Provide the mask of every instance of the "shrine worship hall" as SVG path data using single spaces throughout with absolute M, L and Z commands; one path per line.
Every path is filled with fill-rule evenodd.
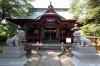
M 66 38 L 70 38 L 71 40 L 71 44 L 73 41 L 73 37 L 74 39 L 73 35 L 73 31 L 71 30 L 74 26 L 77 20 L 73 19 L 67 19 L 63 17 L 57 13 L 56 12 L 51 4 L 50 4 L 45 12 L 46 13 L 44 13 L 36 18 L 34 19 L 20 19 L 22 18 L 18 19 L 12 18 L 7 18 L 8 21 L 18 25 L 21 27 L 27 28 L 25 29 L 26 33 L 26 38 L 28 42 L 34 42 L 34 43 L 38 42 L 44 44 L 59 44 L 63 42 L 64 43 L 66 43 Z

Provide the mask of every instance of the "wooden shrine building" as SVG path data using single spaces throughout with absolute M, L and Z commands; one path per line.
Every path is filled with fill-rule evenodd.
M 20 27 L 24 27 L 27 28 L 26 31 L 26 37 L 28 41 L 38 42 L 45 43 L 45 42 L 50 43 L 59 43 L 64 42 L 64 43 L 66 42 L 66 38 L 71 38 L 71 39 L 73 43 L 73 31 L 70 30 L 74 27 L 74 23 L 75 24 L 77 20 L 71 19 L 66 19 L 60 15 L 56 12 L 51 4 L 50 5 L 45 13 L 44 13 L 40 16 L 39 16 L 35 19 L 17 19 L 7 18 L 7 20 L 11 22 L 20 26 Z

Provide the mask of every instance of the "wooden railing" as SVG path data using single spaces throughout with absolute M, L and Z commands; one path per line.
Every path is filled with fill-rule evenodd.
M 94 41 L 95 45 L 94 45 L 96 49 L 96 52 L 99 53 L 100 49 L 98 43 L 98 37 L 96 36 L 84 36 L 89 39 L 94 39 Z

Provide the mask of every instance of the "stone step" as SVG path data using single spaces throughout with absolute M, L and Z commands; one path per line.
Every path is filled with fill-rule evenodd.
M 42 46 L 44 47 L 39 47 L 38 50 L 61 50 L 63 49 L 59 46 L 60 47 L 56 46 Z
M 59 40 L 42 40 L 42 43 L 45 44 L 60 44 Z

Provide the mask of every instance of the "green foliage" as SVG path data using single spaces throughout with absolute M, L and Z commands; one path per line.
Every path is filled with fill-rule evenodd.
M 91 19 L 89 18 L 94 19 L 95 19 L 95 23 L 100 23 L 100 0 L 72 0 L 72 2 L 71 7 L 69 11 L 72 13 L 73 13 L 75 19 L 76 18 L 80 20 L 77 20 L 81 23 L 85 23 L 88 18 Z M 77 17 L 82 16 L 83 16 L 81 19 Z M 82 1 L 82 2 L 81 3 L 81 1 Z M 85 15 L 85 16 L 84 17 L 84 15 Z
M 22 17 L 30 15 L 32 13 L 33 9 L 32 5 L 28 2 L 32 1 L 34 0 L 0 0 L 0 10 L 1 18 L 0 23 L 4 18 L 9 17 L 15 17 L 24 16 Z
M 10 23 L 4 24 L 0 23 L 0 40 L 7 40 L 5 39 L 10 38 L 13 37 L 16 33 L 17 28 L 18 30 L 18 26 L 12 23 Z
M 4 21 L 6 17 L 22 17 L 30 15 L 33 11 L 33 6 L 29 3 L 35 0 L 0 0 L 0 40 L 6 40 L 6 39 L 11 37 L 15 35 L 16 33 L 17 28 L 18 30 L 18 26 L 9 22 L 8 22 L 4 24 L 2 23 L 3 19 Z
M 100 36 L 100 24 L 88 24 L 82 27 L 82 31 L 85 36 L 89 35 L 92 36 Z
M 88 0 L 87 3 L 87 7 L 88 17 L 95 19 L 95 23 L 100 23 L 100 0 Z
M 87 22 L 87 18 L 80 18 L 76 21 L 79 23 L 85 25 Z
M 69 10 L 70 13 L 73 13 L 73 17 L 76 19 L 78 19 L 78 17 L 82 11 L 82 4 L 78 2 L 80 1 L 78 0 L 72 0 L 71 8 Z
M 86 25 L 82 27 L 82 32 L 84 36 L 85 36 L 89 35 L 87 36 L 91 35 L 90 36 L 93 35 L 94 35 L 92 31 L 90 29 L 90 24 Z
M 79 23 L 84 24 L 88 24 L 82 27 L 82 31 L 84 35 L 89 35 L 100 36 L 100 0 L 72 0 L 72 2 L 71 7 L 69 11 L 75 16 L 77 16 L 73 18 L 77 19 L 75 18 L 81 16 L 83 16 L 81 18 L 77 18 Z M 95 19 L 95 21 L 91 23 L 88 23 L 90 22 L 86 20 L 89 19 Z M 77 5 L 80 4 L 82 5 Z M 81 1 L 83 2 L 80 2 Z

